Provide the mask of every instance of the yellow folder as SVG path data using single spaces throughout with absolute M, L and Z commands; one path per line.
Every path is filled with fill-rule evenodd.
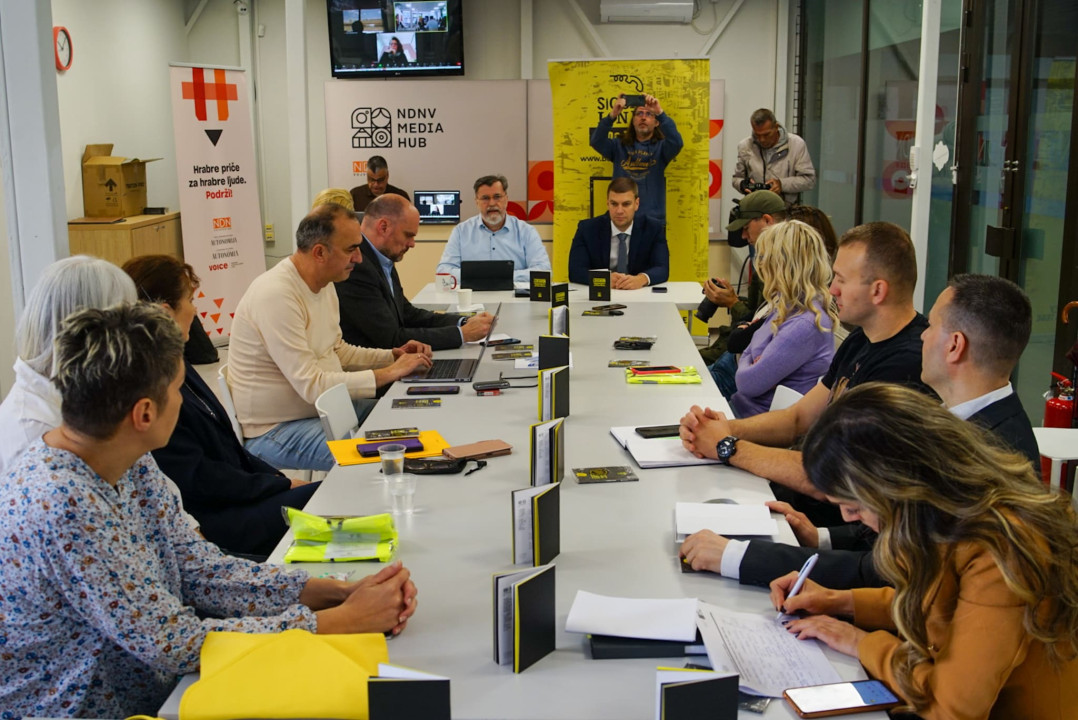
M 338 465 L 344 466 L 379 462 L 381 458 L 376 454 L 371 457 L 361 457 L 356 445 L 370 444 L 358 438 L 332 441 L 326 442 Z M 442 456 L 442 450 L 450 445 L 436 430 L 420 431 L 419 439 L 424 448 L 421 452 L 406 453 L 406 458 L 420 458 Z M 382 443 L 387 441 L 372 441 Z

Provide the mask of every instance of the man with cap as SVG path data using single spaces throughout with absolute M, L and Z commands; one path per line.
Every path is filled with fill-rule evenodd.
M 727 308 L 731 316 L 731 325 L 720 328 L 718 337 L 712 345 L 701 350 L 701 356 L 709 366 L 724 358 L 730 333 L 739 326 L 747 326 L 762 302 L 763 284 L 755 272 L 751 262 L 752 254 L 751 250 L 748 266 L 749 283 L 746 297 L 739 297 L 734 287 L 724 278 L 708 279 L 702 288 L 706 298 L 695 311 L 698 318 L 706 323 L 719 307 Z M 731 213 L 729 223 L 726 227 L 729 247 L 754 246 L 757 239 L 765 228 L 788 219 L 787 207 L 780 196 L 768 191 L 749 193 Z M 736 372 L 736 361 L 731 369 Z

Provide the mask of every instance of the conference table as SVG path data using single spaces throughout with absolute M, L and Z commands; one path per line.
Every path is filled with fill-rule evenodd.
M 513 454 L 489 459 L 485 468 L 471 474 L 419 476 L 413 515 L 396 517 L 400 558 L 410 570 L 418 589 L 418 610 L 403 633 L 388 643 L 392 663 L 451 678 L 452 717 L 473 719 L 588 718 L 606 719 L 651 718 L 655 713 L 655 671 L 658 666 L 681 667 L 689 658 L 591 660 L 584 635 L 565 632 L 566 617 L 577 590 L 628 598 L 695 598 L 738 611 L 775 615 L 764 589 L 744 586 L 710 573 L 682 573 L 674 536 L 674 503 L 728 498 L 740 503 L 760 503 L 773 498 L 766 481 L 744 471 L 716 465 L 637 470 L 638 482 L 577 485 L 570 468 L 634 464 L 630 456 L 609 433 L 611 426 L 674 424 L 693 403 L 728 412 L 672 302 L 630 302 L 622 317 L 584 317 L 579 313 L 589 305 L 586 291 L 570 301 L 571 355 L 570 414 L 564 421 L 566 472 L 560 499 L 561 552 L 556 558 L 556 650 L 520 674 L 493 661 L 493 573 L 524 569 L 512 564 L 511 491 L 530 486 L 529 426 L 537 421 L 538 395 L 533 371 L 515 370 L 512 362 L 483 357 L 475 380 L 522 376 L 498 396 L 479 396 L 466 384 L 459 395 L 444 395 L 441 407 L 425 409 L 391 408 L 391 400 L 406 396 L 407 385 L 394 384 L 363 424 L 368 429 L 407 427 L 438 430 L 451 445 L 500 438 L 513 446 Z M 376 463 L 334 468 L 305 509 L 318 514 L 372 514 L 390 511 L 391 501 Z M 702 372 L 702 385 L 627 385 L 623 369 L 607 367 L 610 359 L 646 359 L 653 364 L 696 365 Z M 496 328 L 533 345 L 547 330 L 547 304 L 504 301 Z M 866 677 L 858 661 L 825 648 L 825 654 L 845 680 Z M 612 342 L 622 335 L 654 335 L 658 340 L 650 351 L 617 351 Z M 304 565 L 312 575 L 351 570 L 361 576 L 378 571 L 379 564 Z M 189 675 L 160 711 L 161 718 L 176 718 L 180 693 L 194 678 Z M 773 700 L 763 716 L 769 718 L 797 717 L 784 701 Z M 437 353 L 439 357 L 476 356 L 480 348 L 470 345 L 458 350 Z M 789 527 L 780 519 L 776 541 L 795 542 Z M 279 562 L 291 538 L 285 537 L 268 562 Z M 868 713 L 862 717 L 885 718 L 884 713 Z M 739 717 L 758 717 L 742 710 Z
M 685 281 L 670 281 L 655 287 L 665 288 L 665 292 L 655 292 L 653 287 L 647 287 L 635 290 L 624 290 L 612 289 L 610 301 L 591 302 L 592 305 L 611 303 L 636 304 L 642 303 L 653 304 L 674 304 L 680 309 L 695 309 L 703 298 L 701 283 Z M 457 301 L 456 290 L 442 290 L 434 283 L 428 283 L 410 300 L 414 305 L 428 308 L 455 306 Z M 530 303 L 529 297 L 516 297 L 512 291 L 473 291 L 473 302 L 483 304 L 489 308 L 498 303 Z M 570 293 L 570 303 L 588 303 L 588 285 L 569 283 Z

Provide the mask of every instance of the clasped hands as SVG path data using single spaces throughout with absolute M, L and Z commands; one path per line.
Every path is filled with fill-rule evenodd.
M 410 579 L 410 572 L 397 560 L 375 574 L 352 583 L 320 578 L 310 578 L 299 597 L 301 603 L 316 611 L 319 633 L 358 633 L 391 632 L 394 636 L 402 632 L 417 606 L 417 588 Z
M 614 289 L 632 290 L 639 289 L 647 285 L 648 281 L 646 275 L 642 274 L 631 275 L 615 272 L 611 272 L 611 284 Z

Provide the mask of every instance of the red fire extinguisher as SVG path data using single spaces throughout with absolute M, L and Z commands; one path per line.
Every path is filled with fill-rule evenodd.
M 1074 417 L 1074 388 L 1070 380 L 1059 374 L 1052 371 L 1053 382 L 1050 390 L 1045 393 L 1046 402 L 1043 423 L 1043 427 L 1070 428 Z M 1050 477 L 1051 460 L 1041 457 L 1042 477 L 1046 479 Z

